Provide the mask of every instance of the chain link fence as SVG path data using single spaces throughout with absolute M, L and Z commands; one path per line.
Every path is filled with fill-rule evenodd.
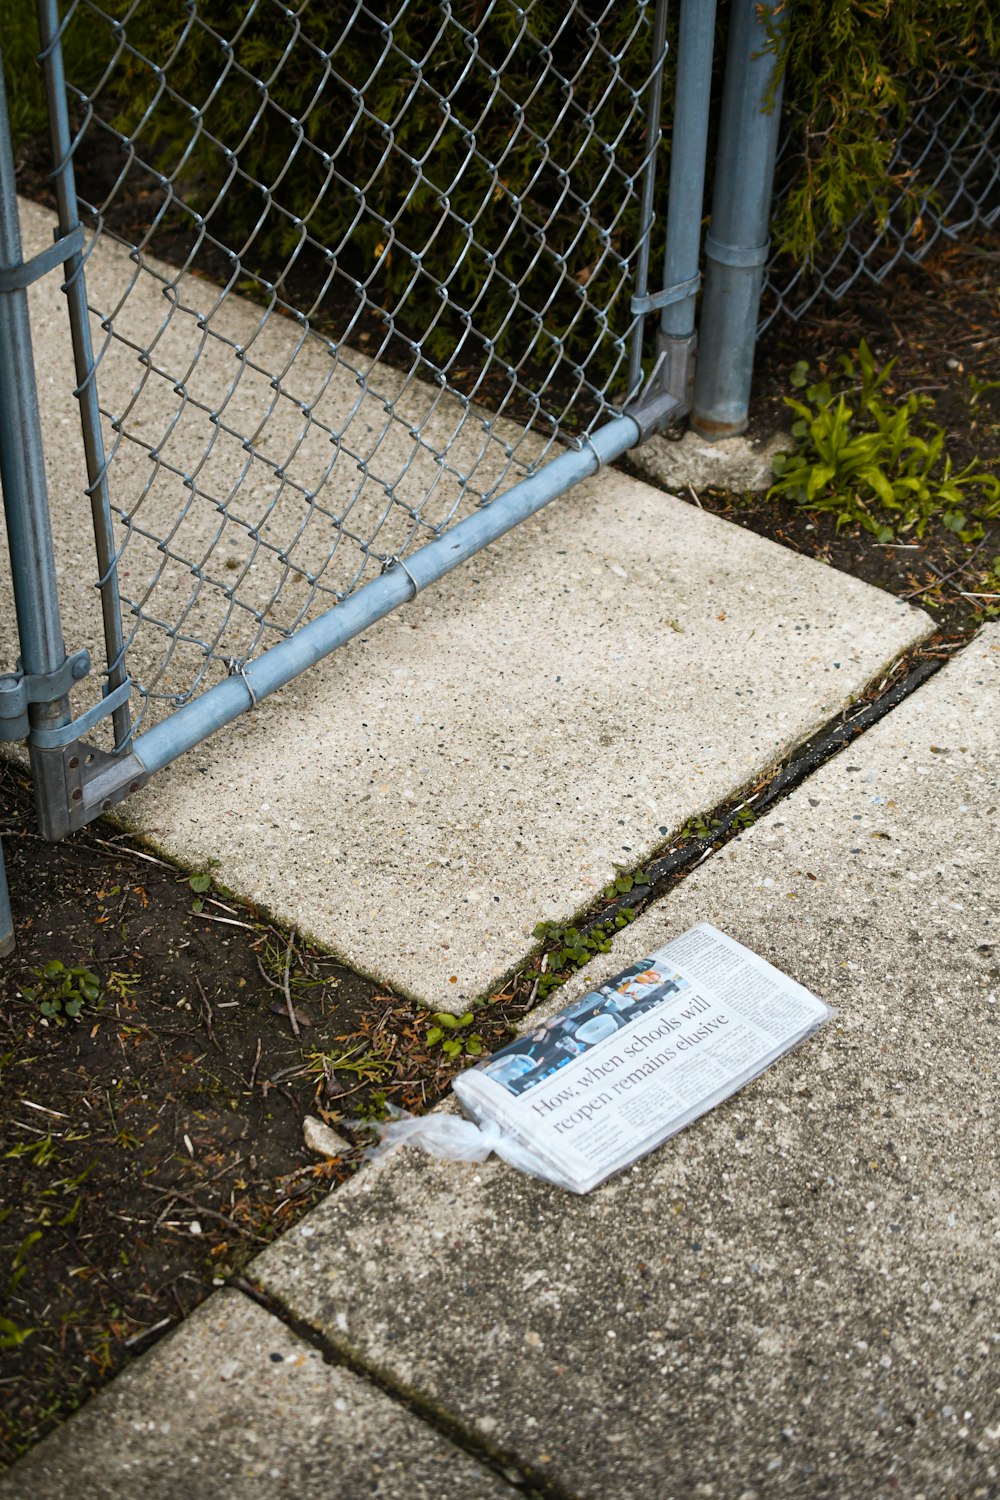
M 666 2 L 617 5 L 611 0 L 396 0 L 387 8 L 346 0 L 183 0 L 39 0 L 45 91 L 55 147 L 53 184 L 64 236 L 83 223 L 82 256 L 67 278 L 102 609 L 88 645 L 104 634 L 106 671 L 75 690 L 94 708 L 113 709 L 117 750 L 233 675 L 292 637 L 389 571 L 414 581 L 406 561 L 534 474 L 567 443 L 583 453 L 643 386 L 645 316 L 684 295 L 694 311 L 698 257 L 657 293 L 647 273 L 660 260 L 667 193 L 654 179 L 665 77 Z M 899 190 L 878 233 L 861 215 L 840 240 L 821 245 L 810 269 L 774 259 L 767 269 L 760 330 L 925 255 L 944 237 L 998 222 L 998 75 L 969 67 L 920 86 L 892 162 Z M 779 198 L 794 182 L 798 144 L 791 128 L 778 167 Z M 77 514 L 69 517 L 66 577 L 82 572 Z M 686 221 L 699 222 L 702 179 L 692 171 Z M 725 252 L 732 266 L 748 265 L 760 236 Z M 708 36 L 704 62 L 711 71 L 712 18 L 691 6 Z
M 183 5 L 76 0 L 62 11 L 57 32 L 66 61 L 67 143 L 53 180 L 66 199 L 75 190 L 82 222 L 99 430 L 90 433 L 92 489 L 105 488 L 112 532 L 100 582 L 121 589 L 124 651 L 138 699 L 132 732 L 179 706 L 407 556 L 538 467 L 561 439 L 577 444 L 639 386 L 642 325 L 630 302 L 645 286 L 653 218 L 649 184 L 657 139 L 663 20 L 655 5 L 458 0 L 445 5 L 279 4 L 272 0 L 189 0 Z
M 766 269 L 758 336 L 780 318 L 802 319 L 819 299 L 839 300 L 860 280 L 882 283 L 899 264 L 918 264 L 942 243 L 1000 223 L 1000 67 L 986 68 L 957 68 L 922 82 L 911 97 L 908 117 L 893 151 L 889 174 L 896 186 L 882 225 L 873 225 L 871 213 L 859 214 L 840 237 L 827 234 L 816 248 L 812 265 L 790 263 L 787 257 L 775 257 Z M 792 127 L 785 132 L 777 163 L 774 211 L 778 210 L 796 175 L 802 144 L 793 119 Z

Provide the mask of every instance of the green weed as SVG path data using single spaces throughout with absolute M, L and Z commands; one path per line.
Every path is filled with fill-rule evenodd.
M 609 899 L 614 899 L 617 895 L 628 894 L 636 887 L 649 886 L 649 873 L 641 869 L 632 874 L 616 869 L 616 877 L 614 881 L 604 888 L 604 896 Z
M 545 922 L 536 924 L 533 935 L 550 946 L 546 970 L 538 970 L 537 985 L 538 996 L 543 999 L 592 959 L 596 954 L 610 951 L 611 941 L 615 934 L 634 920 L 635 911 L 626 907 L 607 922 L 595 924 L 584 931 L 574 926 L 566 926 Z
M 315 1050 L 308 1054 L 306 1061 L 306 1071 L 330 1078 L 334 1073 L 345 1073 L 357 1079 L 359 1083 L 373 1084 L 386 1081 L 395 1069 L 395 1060 L 376 1045 L 362 1053 L 357 1048 L 352 1052 L 326 1052 Z
M 60 1023 L 67 1019 L 77 1019 L 85 1003 L 96 1004 L 100 998 L 100 981 L 97 975 L 81 964 L 68 967 L 59 960 L 51 960 L 43 968 L 31 970 L 39 982 L 35 985 L 22 987 L 24 996 L 37 1005 L 42 1016 Z
M 14 1254 L 4 1293 L 4 1300 L 9 1301 L 26 1273 L 27 1267 L 26 1262 L 29 1251 L 42 1237 L 42 1230 L 35 1230 L 28 1233 Z M 37 1330 L 33 1328 L 20 1326 L 8 1317 L 0 1315 L 0 1350 L 10 1350 L 19 1346 Z
M 433 1024 L 425 1034 L 428 1047 L 440 1046 L 442 1052 L 452 1059 L 465 1055 L 476 1057 L 483 1053 L 485 1044 L 479 1034 L 469 1030 L 475 1020 L 474 1012 L 469 1011 L 458 1017 L 446 1012 L 432 1013 Z
M 791 452 L 776 454 L 770 497 L 785 496 L 811 509 L 836 515 L 837 525 L 859 524 L 883 543 L 902 535 L 922 537 L 930 524 L 937 521 L 968 543 L 983 536 L 982 521 L 1000 516 L 1000 479 L 975 460 L 956 473 L 945 449 L 945 430 L 920 414 L 931 403 L 925 395 L 911 393 L 893 405 L 884 398 L 884 388 L 896 360 L 878 370 L 866 341 L 861 341 L 856 362 L 845 354 L 838 359 L 839 380 L 822 379 L 810 384 L 807 366 L 802 361 L 792 369 L 791 384 L 803 389 L 803 399 L 786 398 L 786 404 L 798 415 L 791 432 L 798 442 Z

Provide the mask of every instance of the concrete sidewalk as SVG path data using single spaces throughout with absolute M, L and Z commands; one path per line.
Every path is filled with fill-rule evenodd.
M 362 1172 L 256 1262 L 250 1273 L 306 1341 L 234 1291 L 221 1294 L 0 1480 L 0 1495 L 55 1500 L 84 1490 L 90 1496 L 298 1495 L 498 1494 L 515 1487 L 549 1496 L 651 1500 L 782 1495 L 927 1499 L 995 1496 L 1000 1475 L 997 1008 L 1000 991 L 1000 876 L 995 833 L 1000 796 L 1000 626 L 991 626 L 930 682 L 618 937 L 615 951 L 576 980 L 577 992 L 707 917 L 835 1004 L 840 1015 L 813 1040 L 628 1172 L 580 1200 L 495 1162 L 477 1168 L 400 1154 Z M 326 1349 L 333 1363 L 321 1366 L 308 1340 Z

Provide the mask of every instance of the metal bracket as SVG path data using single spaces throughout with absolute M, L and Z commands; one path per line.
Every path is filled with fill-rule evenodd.
M 140 789 L 149 780 L 149 772 L 134 751 L 115 755 L 79 740 L 59 748 L 30 747 L 40 831 L 46 839 L 54 841 L 78 830 Z
M 22 290 L 68 260 L 84 246 L 84 231 L 82 225 L 70 231 L 67 235 L 57 238 L 54 244 L 28 260 L 14 266 L 0 267 L 0 294 Z
M 657 331 L 657 358 L 642 394 L 635 402 L 624 408 L 624 414 L 634 419 L 640 428 L 639 444 L 675 423 L 690 410 L 693 394 L 696 333 L 679 339 Z
M 84 649 L 67 657 L 59 668 L 51 674 L 26 674 L 19 659 L 15 673 L 0 675 L 0 740 L 9 741 L 23 740 L 31 734 L 27 707 L 32 703 L 50 703 L 67 696 L 71 687 L 88 675 L 91 665 L 89 653 Z
M 695 296 L 699 289 L 702 281 L 701 273 L 699 272 L 687 280 L 645 295 L 632 297 L 630 307 L 632 314 L 644 315 Z
M 637 446 L 643 444 L 652 436 L 665 430 L 680 414 L 680 402 L 677 398 L 665 391 L 653 391 L 645 394 L 636 402 L 624 408 L 623 414 L 632 418 L 638 426 L 640 434 Z

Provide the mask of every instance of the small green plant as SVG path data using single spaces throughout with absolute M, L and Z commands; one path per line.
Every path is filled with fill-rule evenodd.
M 447 1012 L 433 1013 L 431 1018 L 434 1023 L 426 1033 L 426 1042 L 429 1047 L 440 1045 L 442 1053 L 453 1059 L 463 1055 L 480 1056 L 484 1050 L 484 1042 L 479 1034 L 469 1030 L 475 1020 L 474 1012 L 468 1011 L 459 1017 Z
M 47 1135 L 40 1139 L 16 1143 L 4 1153 L 5 1158 L 12 1159 L 29 1158 L 33 1166 L 42 1167 L 49 1165 L 52 1161 L 58 1161 L 58 1151 L 51 1135 Z
M 35 985 L 23 987 L 24 996 L 37 1005 L 42 1016 L 60 1022 L 78 1018 L 85 1003 L 96 1004 L 100 998 L 100 981 L 97 975 L 81 964 L 69 967 L 59 960 L 50 960 L 43 968 L 31 970 L 39 982 Z
M 980 595 L 982 616 L 986 619 L 994 619 L 1000 617 L 1000 554 L 993 559 L 984 573 Z
M 203 911 L 205 902 L 201 899 L 211 888 L 213 881 L 211 871 L 219 865 L 220 861 L 215 858 L 209 858 L 206 863 L 205 868 L 192 874 L 186 878 L 186 883 L 194 894 L 196 899 L 192 903 L 192 911 L 197 914 Z M 220 888 L 223 894 L 228 894 L 224 888 Z
M 357 1119 L 366 1121 L 379 1122 L 389 1118 L 391 1114 L 391 1108 L 385 1092 L 378 1090 L 373 1090 L 369 1098 L 358 1103 L 355 1110 L 355 1115 Z
M 681 840 L 699 840 L 709 838 L 722 827 L 722 820 L 715 818 L 708 818 L 702 814 L 688 820 L 680 830 L 679 836 Z
M 803 390 L 803 399 L 786 398 L 786 404 L 798 415 L 791 431 L 797 442 L 793 451 L 776 454 L 770 497 L 787 496 L 802 506 L 836 515 L 837 525 L 859 524 L 881 542 L 890 542 L 903 533 L 922 537 L 930 523 L 937 520 L 967 543 L 983 536 L 982 521 L 1000 516 L 1000 478 L 974 460 L 956 473 L 945 449 L 945 430 L 920 415 L 930 401 L 926 396 L 913 392 L 894 405 L 886 400 L 883 392 L 896 360 L 878 370 L 866 341 L 860 341 L 857 362 L 845 354 L 838 358 L 839 381 L 824 378 L 810 384 L 807 365 L 801 361 L 792 369 L 791 384 Z
M 187 882 L 196 899 L 192 903 L 192 910 L 198 915 L 204 908 L 204 903 L 201 898 L 211 887 L 211 875 L 206 872 L 200 872 L 190 876 Z
M 534 936 L 551 946 L 547 955 L 547 966 L 544 971 L 539 969 L 536 982 L 538 995 L 543 999 L 566 982 L 571 975 L 589 962 L 596 954 L 610 951 L 613 935 L 634 920 L 635 914 L 633 908 L 624 908 L 607 922 L 594 924 L 585 931 L 575 927 L 542 922 L 534 927 Z
M 359 1083 L 372 1084 L 386 1081 L 396 1067 L 392 1057 L 377 1045 L 363 1052 L 356 1048 L 351 1052 L 324 1052 L 316 1049 L 307 1056 L 306 1071 L 330 1078 L 337 1073 L 346 1073 L 357 1079 Z
M 1000 392 L 1000 380 L 980 380 L 973 371 L 968 376 L 971 394 L 970 399 L 970 406 L 975 409 L 979 404 L 983 397 L 994 391 Z
M 12 1259 L 3 1300 L 9 1301 L 26 1273 L 27 1268 L 26 1261 L 29 1251 L 42 1237 L 42 1230 L 30 1231 L 16 1251 Z M 36 1330 L 30 1327 L 22 1327 L 6 1316 L 0 1315 L 0 1351 L 12 1350 L 27 1340 Z
M 630 875 L 616 866 L 616 879 L 604 888 L 604 896 L 609 899 L 613 899 L 618 895 L 629 894 L 634 888 L 649 885 L 649 877 L 648 872 L 641 869 Z

